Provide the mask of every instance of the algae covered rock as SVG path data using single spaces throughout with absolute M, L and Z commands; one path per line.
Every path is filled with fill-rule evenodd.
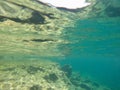
M 41 89 L 43 88 L 38 85 L 32 85 L 34 86 L 30 87 L 30 90 L 43 90 Z
M 11 88 L 15 90 L 69 90 L 69 89 L 72 84 L 71 85 L 70 81 L 64 73 L 64 72 L 59 69 L 60 67 L 57 63 L 48 61 L 49 60 L 25 60 L 15 61 L 11 60 L 3 61 L 1 59 L 0 63 L 2 63 L 2 65 L 0 65 L 0 90 L 10 90 Z M 30 69 L 32 73 L 28 72 L 29 67 Z M 41 69 L 43 70 L 45 71 L 41 71 Z
M 72 75 L 68 77 L 66 74 L 66 71 L 61 70 L 61 66 L 57 63 L 53 62 L 49 60 L 0 60 L 0 90 L 10 90 L 11 88 L 15 90 L 112 90 L 106 87 L 101 85 L 93 80 L 89 79 L 90 78 L 81 77 L 80 73 L 74 72 L 72 72 Z

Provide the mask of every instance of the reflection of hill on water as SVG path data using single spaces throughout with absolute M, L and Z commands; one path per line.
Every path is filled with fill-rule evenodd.
M 54 8 L 48 6 L 44 4 L 36 2 L 37 1 L 25 0 L 26 1 L 20 0 L 15 1 L 11 0 L 3 0 L 5 1 L 0 1 L 0 28 L 0 39 L 1 43 L 0 52 L 2 55 L 5 54 L 14 54 L 18 53 L 19 55 L 26 54 L 31 55 L 50 56 L 57 56 L 62 55 L 62 50 L 59 49 L 60 46 L 67 43 L 68 45 L 68 41 L 62 38 L 63 36 L 63 29 L 70 24 L 72 25 L 76 19 L 78 19 L 96 16 L 105 16 L 105 15 L 109 17 L 110 16 L 114 17 L 115 16 L 113 15 L 118 16 L 120 15 L 115 12 L 119 12 L 118 7 L 114 7 L 113 10 L 115 11 L 111 12 L 111 9 L 107 9 L 113 4 L 109 2 L 109 5 L 107 5 L 103 4 L 109 1 L 104 2 L 102 1 L 97 2 L 94 0 L 90 0 L 90 2 L 92 2 L 90 6 L 80 10 L 78 8 L 77 12 L 70 12 L 66 10 L 61 10 Z

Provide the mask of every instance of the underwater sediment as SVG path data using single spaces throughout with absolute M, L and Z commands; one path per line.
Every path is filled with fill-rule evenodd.
M 21 61 L 15 60 L 10 60 L 4 61 L 6 60 L 1 60 L 0 63 L 0 90 L 110 90 L 110 89 L 100 85 L 97 83 L 88 79 L 85 79 L 81 77 L 79 73 L 72 72 L 71 67 L 70 65 L 66 65 L 61 67 L 58 63 L 53 62 L 46 60 L 19 60 Z

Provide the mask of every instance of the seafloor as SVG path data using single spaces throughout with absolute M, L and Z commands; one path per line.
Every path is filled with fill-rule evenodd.
M 90 80 L 91 79 L 86 79 L 81 77 L 79 73 L 72 72 L 72 69 L 70 65 L 65 65 L 61 67 L 60 67 L 58 63 L 47 61 L 49 60 L 31 60 L 27 61 L 23 60 L 19 61 L 12 60 L 1 60 L 0 63 L 0 90 L 111 90 L 107 88 L 103 86 L 102 86 L 95 82 Z

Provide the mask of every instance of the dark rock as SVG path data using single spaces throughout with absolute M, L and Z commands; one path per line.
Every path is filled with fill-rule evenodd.
M 72 84 L 78 87 L 80 86 L 80 82 L 75 80 L 70 81 L 72 82 Z
M 32 17 L 28 19 L 28 21 L 29 23 L 40 24 L 40 23 L 43 24 L 45 20 L 45 19 L 39 12 L 35 11 L 32 13 Z
M 43 42 L 52 41 L 54 40 L 48 39 L 31 39 L 31 41 L 38 42 Z
M 53 81 L 54 82 L 58 80 L 58 78 L 56 74 L 55 73 L 51 73 L 53 74 L 50 74 L 44 77 L 45 80 L 49 82 Z
M 87 79 L 82 82 L 86 83 L 91 83 L 91 80 Z
M 0 15 L 0 22 L 6 21 L 8 19 L 2 18 Z
M 70 78 L 71 83 L 74 85 L 79 87 L 81 83 L 80 84 L 81 80 L 81 77 L 79 73 L 73 73 Z
M 26 66 L 24 64 L 19 67 L 22 69 L 26 69 Z
M 108 6 L 110 7 L 107 7 L 105 11 L 108 16 L 111 17 L 119 17 L 120 15 L 120 7 Z
M 0 4 L 2 8 L 1 7 L 2 11 L 1 9 L 2 12 L 0 14 L 0 21 L 4 21 L 5 19 L 9 19 L 14 21 L 17 22 L 21 23 L 36 24 L 44 24 L 45 20 L 44 15 L 45 17 L 44 13 L 40 12 L 29 7 L 21 4 L 15 3 L 17 2 L 5 1 L 1 1 Z M 19 13 L 19 11 L 21 10 L 25 10 L 26 12 L 25 11 L 23 15 L 19 17 L 19 14 L 18 15 L 18 16 L 12 14 L 15 13 Z M 16 5 L 16 8 L 13 8 L 13 5 L 15 7 Z M 8 13 L 6 14 L 2 13 L 4 12 Z M 23 18 L 20 18 L 21 17 Z M 25 17 L 27 18 L 24 18 Z
M 32 88 L 31 86 L 29 90 L 42 90 L 42 87 L 38 85 L 33 85 Z
M 12 2 L 9 3 L 12 3 L 23 8 L 26 8 L 30 10 L 34 11 L 33 15 L 38 17 L 39 19 L 40 17 L 37 16 L 41 15 L 39 16 L 43 15 L 46 16 L 51 19 L 57 19 L 55 18 L 53 13 L 47 13 L 41 12 L 30 7 L 22 5 Z M 44 5 L 48 5 L 41 2 L 36 0 L 37 1 L 31 0 L 30 1 L 39 3 Z M 36 18 L 35 20 L 37 20 Z
M 21 40 L 24 42 L 29 42 L 29 40 Z
M 0 17 L 12 20 L 16 22 L 22 23 L 35 24 L 44 24 L 45 19 L 44 18 L 41 14 L 40 16 L 40 13 L 35 11 L 32 13 L 32 17 L 28 18 L 29 19 L 22 20 L 18 18 L 14 18 L 2 16 Z
M 94 87 L 99 87 L 99 84 L 95 82 L 92 83 L 92 85 L 96 86 Z
M 23 42 L 27 42 L 31 41 L 36 42 L 44 42 L 51 41 L 55 41 L 51 39 L 32 39 L 30 40 L 22 40 Z
M 45 72 L 44 71 L 43 69 L 39 67 L 30 66 L 27 68 L 27 72 L 30 74 L 34 74 L 38 72 L 39 71 Z
M 44 22 L 44 18 L 43 17 L 39 15 L 40 16 L 35 15 L 30 18 L 25 20 L 22 20 L 18 18 L 13 18 L 4 16 L 0 16 L 2 19 L 0 21 L 6 21 L 4 20 L 9 19 L 16 22 L 22 23 L 25 24 L 23 23 L 34 24 L 43 24 Z M 38 19 L 38 17 L 39 17 L 39 18 Z
M 69 65 L 65 65 L 60 69 L 65 72 L 65 73 L 69 78 L 72 74 L 72 67 Z
M 91 90 L 91 88 L 85 84 L 80 84 L 80 87 L 85 89 L 86 90 Z

